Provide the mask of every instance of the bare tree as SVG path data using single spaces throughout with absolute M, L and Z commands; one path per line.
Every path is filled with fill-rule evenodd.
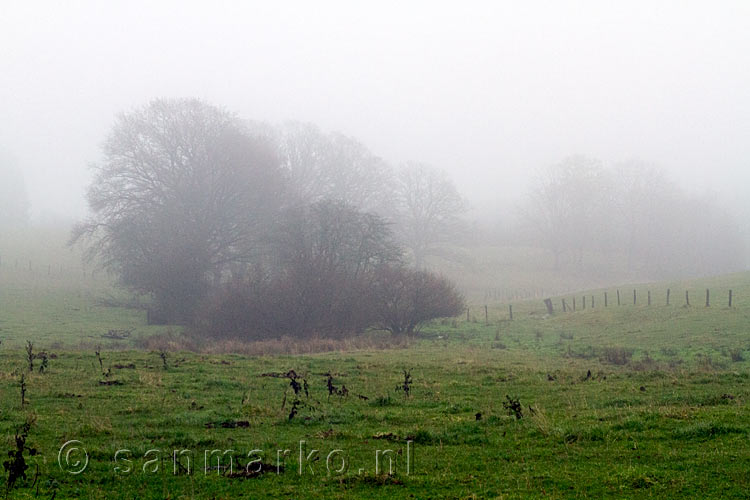
M 609 187 L 606 173 L 601 163 L 597 160 L 581 156 L 572 156 L 555 165 L 540 172 L 529 194 L 528 200 L 522 210 L 522 216 L 524 221 L 536 235 L 543 247 L 548 249 L 553 255 L 555 269 L 560 269 L 562 256 L 567 255 L 575 264 L 581 264 L 585 245 L 598 244 L 599 229 L 606 223 L 607 209 L 606 201 L 612 197 Z
M 441 171 L 420 163 L 406 163 L 397 177 L 396 198 L 397 215 L 396 220 L 397 233 L 400 241 L 411 251 L 415 265 L 419 269 L 424 266 L 424 260 L 427 256 L 438 254 L 442 248 L 456 238 L 462 227 L 461 217 L 467 209 L 467 204 L 447 174 Z
M 614 176 L 617 180 L 618 194 L 614 209 L 611 213 L 612 239 L 626 252 L 627 270 L 632 271 L 642 269 L 653 269 L 666 264 L 664 250 L 671 245 L 671 236 L 674 226 L 672 218 L 658 215 L 670 213 L 673 202 L 681 197 L 676 186 L 668 180 L 662 172 L 654 167 L 638 160 L 630 160 L 615 166 Z
M 309 204 L 325 200 L 335 200 L 344 202 L 362 211 L 387 214 L 392 204 L 392 173 L 387 164 L 380 158 L 372 154 L 365 146 L 355 139 L 339 133 L 324 133 L 314 125 L 309 123 L 289 122 L 274 131 L 265 130 L 273 136 L 278 148 L 279 156 L 290 181 L 291 188 L 300 202 Z
M 400 251 L 393 242 L 387 224 L 378 216 L 361 212 L 341 202 L 325 201 L 289 211 L 280 221 L 274 254 L 275 265 L 264 272 L 259 270 L 244 279 L 235 281 L 216 295 L 202 315 L 201 328 L 207 335 L 219 337 L 260 338 L 285 335 L 307 337 L 314 335 L 339 336 L 361 332 L 374 323 L 374 291 L 375 270 L 383 266 L 399 264 Z
M 118 274 L 122 283 L 136 291 L 152 294 L 170 321 L 187 321 L 212 280 L 221 280 L 232 264 L 250 262 L 260 253 L 268 227 L 284 196 L 283 178 L 273 149 L 262 139 L 250 136 L 234 115 L 198 100 L 155 100 L 144 108 L 120 115 L 104 145 L 104 162 L 96 167 L 96 176 L 87 194 L 93 217 L 75 229 L 73 241 L 85 237 L 90 245 L 89 256 L 101 258 L 104 266 Z
M 708 197 L 693 197 L 682 191 L 659 171 L 641 162 L 631 161 L 619 165 L 613 169 L 604 168 L 599 161 L 575 155 L 542 172 L 531 191 L 523 209 L 524 223 L 530 227 L 540 245 L 553 253 L 556 270 L 564 263 L 592 273 L 592 264 L 583 259 L 583 255 L 602 257 L 610 263 L 623 262 L 631 276 L 641 278 L 662 278 L 726 272 L 742 269 L 744 246 L 733 217 L 721 209 L 717 201 Z
M 289 214 L 284 220 L 277 245 L 282 273 L 291 286 L 290 294 L 284 300 L 290 306 L 284 309 L 284 316 L 294 320 L 294 329 L 309 333 L 315 331 L 322 333 L 341 335 L 360 331 L 370 325 L 372 317 L 368 301 L 374 268 L 399 261 L 400 251 L 393 242 L 391 232 L 386 223 L 376 215 L 362 212 L 343 202 L 323 201 Z

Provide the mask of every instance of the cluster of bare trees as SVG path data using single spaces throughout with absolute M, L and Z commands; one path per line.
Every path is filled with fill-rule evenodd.
M 383 219 L 377 215 L 362 212 L 343 202 L 325 200 L 285 213 L 270 267 L 256 267 L 253 273 L 237 278 L 223 286 L 198 316 L 199 328 L 218 337 L 264 338 L 285 335 L 308 337 L 315 334 L 339 337 L 363 331 L 373 326 L 397 334 L 410 334 L 426 321 L 437 317 L 454 316 L 463 310 L 463 298 L 447 280 L 430 273 L 410 269 L 403 265 L 400 248 L 394 242 L 391 231 Z
M 466 229 L 463 217 L 468 205 L 447 175 L 426 165 L 411 162 L 394 169 L 353 138 L 337 133 L 324 133 L 312 124 L 288 123 L 277 127 L 241 120 L 233 114 L 197 100 L 156 100 L 142 108 L 119 116 L 104 145 L 104 157 L 87 194 L 93 217 L 76 228 L 73 239 L 88 241 L 89 254 L 118 276 L 123 286 L 151 296 L 162 318 L 169 322 L 186 323 L 196 321 L 217 335 L 262 337 L 287 333 L 341 335 L 375 326 L 399 333 L 414 331 L 425 319 L 459 313 L 463 301 L 451 284 L 422 270 L 428 257 L 450 255 Z M 550 267 L 587 272 L 593 257 L 609 263 L 619 262 L 635 275 L 652 278 L 733 271 L 742 268 L 744 252 L 740 230 L 712 198 L 689 196 L 654 168 L 633 163 L 607 168 L 598 160 L 579 156 L 568 158 L 539 175 L 524 205 L 522 223 L 530 243 L 550 250 Z
M 719 206 L 715 199 L 690 195 L 681 190 L 658 170 L 642 163 L 632 162 L 606 169 L 599 160 L 575 155 L 543 171 L 536 181 L 523 208 L 523 222 L 538 244 L 549 250 L 555 268 L 568 267 L 584 270 L 589 264 L 586 259 L 594 255 L 604 255 L 611 261 L 617 259 L 625 263 L 628 270 L 653 278 L 727 272 L 741 269 L 744 262 L 744 245 L 735 220 Z
M 152 296 L 161 318 L 173 323 L 195 323 L 217 336 L 254 338 L 282 335 L 343 335 L 379 325 L 398 333 L 411 332 L 426 319 L 460 312 L 463 300 L 444 279 L 430 275 L 433 285 L 417 293 L 440 294 L 426 300 L 415 292 L 414 302 L 422 306 L 404 329 L 382 320 L 391 302 L 385 278 L 398 276 L 407 283 L 410 276 L 422 276 L 404 266 L 403 254 L 391 226 L 391 216 L 417 203 L 425 207 L 411 213 L 433 231 L 414 242 L 413 253 L 423 255 L 431 242 L 439 241 L 437 226 L 456 224 L 450 218 L 438 215 L 435 207 L 458 194 L 444 187 L 450 182 L 424 169 L 417 172 L 429 179 L 426 186 L 407 184 L 398 190 L 390 168 L 355 140 L 339 134 L 324 134 L 312 125 L 290 124 L 277 129 L 244 123 L 233 114 L 197 100 L 156 100 L 142 109 L 120 115 L 104 146 L 104 159 L 87 194 L 93 217 L 76 228 L 72 240 L 88 242 L 89 257 L 99 259 L 129 289 Z M 445 208 L 458 211 L 459 203 L 451 201 Z
M 323 133 L 314 124 L 290 122 L 276 128 L 257 124 L 253 126 L 275 143 L 282 166 L 290 182 L 290 188 L 296 199 L 309 203 L 324 200 L 342 201 L 360 210 L 380 215 L 392 224 L 397 242 L 409 252 L 407 257 L 418 268 L 422 268 L 426 256 L 446 254 L 445 249 L 464 229 L 462 217 L 469 206 L 446 173 L 423 163 L 408 162 L 394 169 L 355 139 L 338 133 Z

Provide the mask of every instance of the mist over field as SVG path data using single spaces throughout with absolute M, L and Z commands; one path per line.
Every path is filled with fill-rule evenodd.
M 703 217 L 729 224 L 745 248 L 748 240 L 748 133 L 750 129 L 750 69 L 745 57 L 750 38 L 743 21 L 750 12 L 747 3 L 638 2 L 615 6 L 592 2 L 477 3 L 463 9 L 447 3 L 382 4 L 364 7 L 335 2 L 283 4 L 227 3 L 211 8 L 201 2 L 161 2 L 156 5 L 36 2 L 8 2 L 0 7 L 1 76 L 2 220 L 56 225 L 84 220 L 88 212 L 85 191 L 93 176 L 91 165 L 102 162 L 101 146 L 119 113 L 133 110 L 155 98 L 194 97 L 224 108 L 245 120 L 278 125 L 292 121 L 315 124 L 324 133 L 340 133 L 353 138 L 396 171 L 406 162 L 420 162 L 445 172 L 468 204 L 462 216 L 468 229 L 454 246 L 482 248 L 430 264 L 455 277 L 462 276 L 464 288 L 491 288 L 506 275 L 491 272 L 486 284 L 467 278 L 475 267 L 486 277 L 487 269 L 511 262 L 520 249 L 545 247 L 523 214 L 544 172 L 574 156 L 584 157 L 621 176 L 643 180 L 643 166 L 656 170 L 694 206 L 709 202 L 716 214 Z M 687 259 L 670 276 L 695 275 L 745 268 L 749 253 L 723 242 L 725 255 Z M 615 279 L 645 279 L 659 276 L 621 265 L 625 251 L 590 250 Z M 681 209 L 653 206 L 645 216 L 684 233 L 704 224 Z M 604 226 L 622 225 L 628 206 L 596 207 L 592 201 L 605 186 L 579 193 L 586 212 L 603 210 Z M 578 285 L 606 282 L 608 272 L 596 269 Z M 537 271 L 555 257 L 542 253 L 524 273 Z M 519 279 L 519 286 L 543 288 L 539 280 Z M 658 248 L 661 231 L 645 244 Z M 568 239 L 586 237 L 564 228 Z M 723 260 L 713 267 L 704 260 Z M 9 246 L 7 232 L 0 245 Z
M 750 487 L 750 340 L 750 1 L 591 0 L 347 2 L 0 0 L 0 457 L 0 496 L 7 498 L 405 498 L 745 498 Z

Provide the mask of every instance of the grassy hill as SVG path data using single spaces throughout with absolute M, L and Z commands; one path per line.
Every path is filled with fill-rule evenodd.
M 142 310 L 107 306 L 108 288 L 101 284 L 0 276 L 0 338 L 0 455 L 14 448 L 16 427 L 33 418 L 27 444 L 40 450 L 37 456 L 25 455 L 31 467 L 10 495 L 16 498 L 78 498 L 514 498 L 545 497 L 640 498 L 744 498 L 750 486 L 748 442 L 750 424 L 750 272 L 702 280 L 620 287 L 622 305 L 616 306 L 616 288 L 607 289 L 609 307 L 603 307 L 603 290 L 587 291 L 587 308 L 582 310 L 583 292 L 576 295 L 576 312 L 560 312 L 561 297 L 554 297 L 555 314 L 549 316 L 541 299 L 514 303 L 514 320 L 509 320 L 507 303 L 488 303 L 488 323 L 484 316 L 484 300 L 472 304 L 467 317 L 437 321 L 406 346 L 382 350 L 362 349 L 299 356 L 135 351 L 133 337 L 163 334 L 163 329 L 145 326 Z M 27 338 L 48 355 L 48 367 L 40 374 L 41 359 L 35 359 L 32 373 L 22 347 Z M 205 473 L 205 450 L 227 450 L 235 460 L 231 473 L 211 460 Z M 88 467 L 78 475 L 69 472 L 83 455 L 59 449 L 72 439 L 88 451 Z M 133 336 L 119 340 L 102 338 L 109 330 L 134 329 Z M 383 451 L 394 458 L 394 473 L 389 475 Z M 286 373 L 298 373 L 299 394 Z M 705 288 L 711 289 L 712 306 L 705 308 Z M 730 287 L 735 295 L 732 309 L 725 304 Z M 188 450 L 175 465 L 173 450 Z M 684 290 L 689 290 L 692 306 L 684 306 Z M 21 403 L 21 374 L 25 384 L 25 403 Z M 666 289 L 671 288 L 671 306 L 666 306 Z M 406 395 L 404 369 L 411 376 Z M 632 289 L 637 289 L 637 305 L 632 304 Z M 300 442 L 304 456 L 300 474 Z M 344 459 L 347 470 L 336 472 Z M 645 303 L 650 289 L 653 305 Z M 263 462 L 262 474 L 253 472 Z

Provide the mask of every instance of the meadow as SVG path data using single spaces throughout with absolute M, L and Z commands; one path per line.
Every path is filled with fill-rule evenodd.
M 577 311 L 562 313 L 560 297 L 554 298 L 555 314 L 548 315 L 541 300 L 513 303 L 514 320 L 508 318 L 508 304 L 493 304 L 473 303 L 467 316 L 433 322 L 413 339 L 397 342 L 375 331 L 362 344 L 328 343 L 328 352 L 305 354 L 238 354 L 206 344 L 201 352 L 181 350 L 179 329 L 145 325 L 145 312 L 101 278 L 48 275 L 4 268 L 0 282 L 0 457 L 18 468 L 16 436 L 24 435 L 25 479 L 17 479 L 7 498 L 730 498 L 746 498 L 750 487 L 750 414 L 745 403 L 750 396 L 750 273 L 684 282 L 622 286 L 620 307 L 610 287 L 605 309 L 602 289 L 577 294 Z M 0 473 L 0 495 L 7 490 L 9 472 Z M 711 307 L 705 307 L 705 288 L 711 289 Z M 733 289 L 733 307 L 728 308 L 728 289 Z M 690 292 L 691 306 L 684 305 L 685 290 Z M 666 306 L 666 288 L 671 289 L 671 304 Z

